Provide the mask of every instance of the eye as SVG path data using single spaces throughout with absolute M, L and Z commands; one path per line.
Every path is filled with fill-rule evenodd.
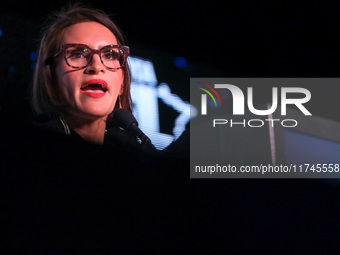
M 77 49 L 72 48 L 74 49 L 70 49 L 66 52 L 67 58 L 75 59 L 73 60 L 77 59 L 88 58 L 86 57 L 90 54 L 89 53 L 88 49 L 84 48 L 75 48 Z
M 108 60 L 117 60 L 119 58 L 119 54 L 116 51 L 112 50 L 107 50 L 109 51 L 104 51 L 102 54 L 102 58 Z

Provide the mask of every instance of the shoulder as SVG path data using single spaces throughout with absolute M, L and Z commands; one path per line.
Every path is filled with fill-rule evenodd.
M 33 128 L 43 131 L 47 131 L 59 134 L 66 134 L 67 132 L 65 125 L 64 125 L 58 116 L 51 117 L 43 115 L 41 115 L 33 119 L 32 124 Z

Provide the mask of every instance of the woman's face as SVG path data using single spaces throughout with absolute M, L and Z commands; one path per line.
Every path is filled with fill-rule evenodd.
M 68 66 L 62 55 L 59 59 L 55 71 L 60 94 L 62 102 L 66 103 L 64 113 L 76 118 L 95 119 L 106 117 L 113 111 L 117 98 L 123 91 L 123 87 L 124 74 L 121 68 L 113 72 L 104 67 L 98 54 L 94 54 L 91 62 L 86 68 L 79 70 Z M 62 44 L 85 44 L 94 49 L 100 49 L 107 45 L 117 45 L 117 40 L 113 33 L 106 27 L 96 22 L 81 22 L 66 28 L 63 35 Z M 84 88 L 91 83 L 91 85 Z

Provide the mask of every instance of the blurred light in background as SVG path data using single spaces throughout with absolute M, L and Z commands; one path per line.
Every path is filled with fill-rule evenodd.
M 128 59 L 131 70 L 132 78 L 131 89 L 131 93 L 133 104 L 133 113 L 137 120 L 140 128 L 151 140 L 158 149 L 163 149 L 182 134 L 186 126 L 190 119 L 190 109 L 191 107 L 189 103 L 184 101 L 177 95 L 171 93 L 171 90 L 169 85 L 165 83 L 158 84 L 158 82 L 153 64 L 150 60 L 130 56 Z M 160 133 L 159 112 L 158 100 L 160 99 L 168 107 L 179 113 L 178 116 L 175 120 L 174 125 L 172 128 L 172 134 Z
M 186 59 L 182 57 L 176 57 L 174 60 L 175 65 L 179 68 L 183 68 L 182 69 L 186 68 L 188 64 Z

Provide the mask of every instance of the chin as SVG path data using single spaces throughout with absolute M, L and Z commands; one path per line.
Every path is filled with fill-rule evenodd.
M 91 106 L 93 107 L 85 108 L 83 111 L 83 112 L 88 114 L 89 115 L 97 116 L 98 117 L 102 117 L 107 116 L 112 112 L 114 107 L 95 107 Z
M 112 111 L 109 112 L 107 111 L 103 112 L 88 112 L 86 113 L 90 116 L 94 116 L 92 117 L 98 118 L 107 117 Z

